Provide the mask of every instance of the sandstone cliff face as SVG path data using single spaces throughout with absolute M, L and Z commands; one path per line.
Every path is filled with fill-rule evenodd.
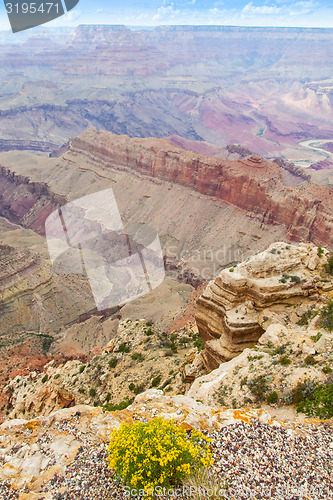
M 242 161 L 235 161 L 214 159 L 179 149 L 166 141 L 158 139 L 130 139 L 125 136 L 117 136 L 108 132 L 100 132 L 93 129 L 85 132 L 73 141 L 72 151 L 89 156 L 92 160 L 101 162 L 105 168 L 116 168 L 170 181 L 190 187 L 203 194 L 215 197 L 260 217 L 263 223 L 285 225 L 291 238 L 332 246 L 333 214 L 333 194 L 330 189 L 308 183 L 298 187 L 286 187 L 283 182 L 281 170 L 275 163 L 268 163 L 256 156 L 251 156 Z
M 66 203 L 66 198 L 52 192 L 46 183 L 33 182 L 28 178 L 24 176 L 18 175 L 5 168 L 0 166 L 0 215 L 5 217 L 13 222 L 18 223 L 25 227 L 28 227 L 40 234 L 45 234 L 45 221 L 52 211 L 62 204 Z
M 15 222 L 19 220 L 22 225 L 32 228 L 42 234 L 46 217 L 58 205 L 87 194 L 110 187 L 114 189 L 118 205 L 124 222 L 147 224 L 155 228 L 164 242 L 167 261 L 181 268 L 185 275 L 193 270 L 205 280 L 217 275 L 222 267 L 233 261 L 238 261 L 278 239 L 290 239 L 313 242 L 319 245 L 332 247 L 333 209 L 333 195 L 331 189 L 305 182 L 294 187 L 284 185 L 285 171 L 274 163 L 268 163 L 253 154 L 240 161 L 212 158 L 181 149 L 164 140 L 131 138 L 91 129 L 73 141 L 69 149 L 59 158 L 38 158 L 22 153 L 2 153 L 0 157 L 3 165 L 0 192 L 0 213 Z M 201 258 L 194 259 L 194 254 L 211 249 L 216 256 L 223 248 L 233 256 L 211 263 L 204 262 Z
M 0 330 L 1 334 L 24 332 L 54 333 L 62 326 L 77 318 L 82 310 L 90 310 L 95 308 L 89 285 L 84 277 L 73 275 L 62 276 L 53 272 L 51 265 L 35 252 L 13 247 L 8 245 L 0 244 Z
M 264 332 L 264 326 L 274 312 L 286 314 L 287 308 L 296 305 L 310 303 L 320 298 L 320 293 L 333 289 L 333 284 L 325 282 L 320 273 L 322 265 L 327 258 L 317 256 L 317 248 L 310 244 L 288 245 L 281 242 L 272 245 L 265 251 L 232 268 L 223 270 L 215 280 L 211 281 L 197 302 L 197 309 L 196 320 L 200 334 L 205 341 L 205 350 L 203 355 L 206 366 L 210 369 L 216 368 L 223 362 L 231 359 L 239 354 L 245 349 L 254 345 Z
M 180 276 L 181 280 L 195 284 L 216 276 L 222 268 L 268 246 L 272 241 L 288 239 L 285 226 L 262 223 L 263 215 L 241 209 L 216 197 L 208 196 L 205 190 L 199 191 L 186 181 L 186 173 L 180 170 L 185 167 L 189 173 L 196 161 L 210 169 L 210 162 L 216 160 L 185 151 L 172 145 L 166 141 L 151 139 L 142 140 L 91 131 L 84 136 L 90 142 L 80 149 L 80 140 L 59 158 L 47 158 L 22 152 L 0 153 L 0 162 L 15 179 L 20 179 L 21 183 L 5 182 L 6 192 L 0 200 L 0 212 L 15 222 L 19 213 L 26 214 L 21 223 L 40 232 L 44 232 L 43 221 L 55 203 L 51 200 L 71 200 L 112 187 L 124 224 L 147 225 L 158 231 L 162 243 L 167 266 L 174 276 Z M 34 184 L 47 186 L 50 193 L 37 202 L 29 189 Z M 159 176 L 162 161 L 175 172 L 168 181 L 167 171 L 165 177 Z M 136 159 L 144 155 L 142 169 L 136 168 Z M 148 173 L 151 161 L 156 165 L 156 173 Z M 99 147 L 110 148 L 102 156 L 99 151 Z M 171 180 L 183 175 L 182 184 Z M 22 207 L 28 200 L 32 208 Z M 16 190 L 21 196 L 16 195 Z

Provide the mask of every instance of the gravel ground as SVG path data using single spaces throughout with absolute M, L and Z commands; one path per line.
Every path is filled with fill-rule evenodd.
M 333 498 L 333 428 L 324 424 L 308 428 L 305 433 L 300 426 L 295 435 L 291 430 L 258 423 L 245 424 L 240 423 L 223 429 L 221 433 L 213 435 L 215 462 L 214 467 L 216 474 L 227 477 L 228 491 L 227 498 L 238 500 L 253 499 L 291 500 L 310 499 L 323 499 L 327 500 Z
M 227 489 L 222 497 L 212 496 L 212 492 L 202 492 L 201 498 L 223 498 L 235 500 L 259 499 L 282 500 L 331 500 L 333 496 L 333 428 L 325 424 L 305 428 L 300 426 L 294 431 L 257 422 L 249 424 L 239 422 L 211 435 L 213 439 L 212 448 L 215 460 L 212 468 L 214 476 L 220 479 L 226 479 Z M 87 442 L 81 448 L 74 461 L 65 471 L 65 476 L 54 477 L 39 494 L 42 500 L 47 492 L 52 492 L 54 500 L 89 500 L 128 499 L 112 472 L 108 467 L 106 459 L 106 445 L 93 446 Z M 19 494 L 10 489 L 8 484 L 0 483 L 0 500 L 18 499 Z M 168 498 L 185 498 L 187 495 L 179 494 Z

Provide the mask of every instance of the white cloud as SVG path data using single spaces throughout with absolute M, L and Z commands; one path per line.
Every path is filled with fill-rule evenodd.
M 254 14 L 265 15 L 270 14 L 268 15 L 275 14 L 280 14 L 282 10 L 282 8 L 281 7 L 273 6 L 255 6 L 254 7 L 253 2 L 249 2 L 242 10 L 242 14 Z
M 153 21 L 156 22 L 170 22 L 179 20 L 179 19 L 181 15 L 182 14 L 180 10 L 174 10 L 173 5 L 174 4 L 171 4 L 167 6 L 162 6 L 158 8 L 157 12 L 153 17 Z
M 73 26 L 79 24 L 81 16 L 81 12 L 80 9 L 75 9 L 71 11 L 66 13 L 62 16 L 48 23 L 46 24 L 51 27 L 60 26 Z
M 296 2 L 291 5 L 286 4 L 285 2 L 279 1 L 279 5 L 273 5 L 255 6 L 253 2 L 249 2 L 242 10 L 242 15 L 249 16 L 278 16 L 282 15 L 287 16 L 295 16 L 304 15 L 308 14 L 313 13 L 317 5 L 311 0 L 307 1 L 302 1 Z

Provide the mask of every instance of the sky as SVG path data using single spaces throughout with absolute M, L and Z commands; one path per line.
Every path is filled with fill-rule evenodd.
M 50 22 L 46 26 L 75 26 L 81 24 L 124 24 L 128 26 L 147 26 L 185 24 L 202 25 L 274 26 L 307 27 L 333 27 L 333 0 L 255 0 L 251 1 L 245 0 L 134 0 L 80 0 L 79 4 L 70 12 L 54 21 Z M 3 4 L 0 0 L 0 29 L 10 29 L 9 23 Z

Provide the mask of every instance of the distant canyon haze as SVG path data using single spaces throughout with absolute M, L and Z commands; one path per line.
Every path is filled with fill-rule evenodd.
M 219 156 L 217 148 L 235 143 L 267 158 L 281 157 L 303 167 L 316 166 L 317 170 L 331 168 L 333 131 L 332 114 L 333 90 L 332 60 L 333 52 L 333 29 L 260 28 L 210 26 L 173 26 L 133 30 L 120 26 L 83 25 L 72 29 L 37 29 L 20 39 L 11 34 L 1 33 L 0 73 L 1 77 L 0 104 L 0 149 L 39 149 L 47 154 L 90 127 L 136 137 L 179 137 L 192 141 L 204 141 L 212 145 L 207 151 L 207 145 L 195 146 L 195 152 Z M 24 146 L 17 147 L 17 141 L 26 141 Z

